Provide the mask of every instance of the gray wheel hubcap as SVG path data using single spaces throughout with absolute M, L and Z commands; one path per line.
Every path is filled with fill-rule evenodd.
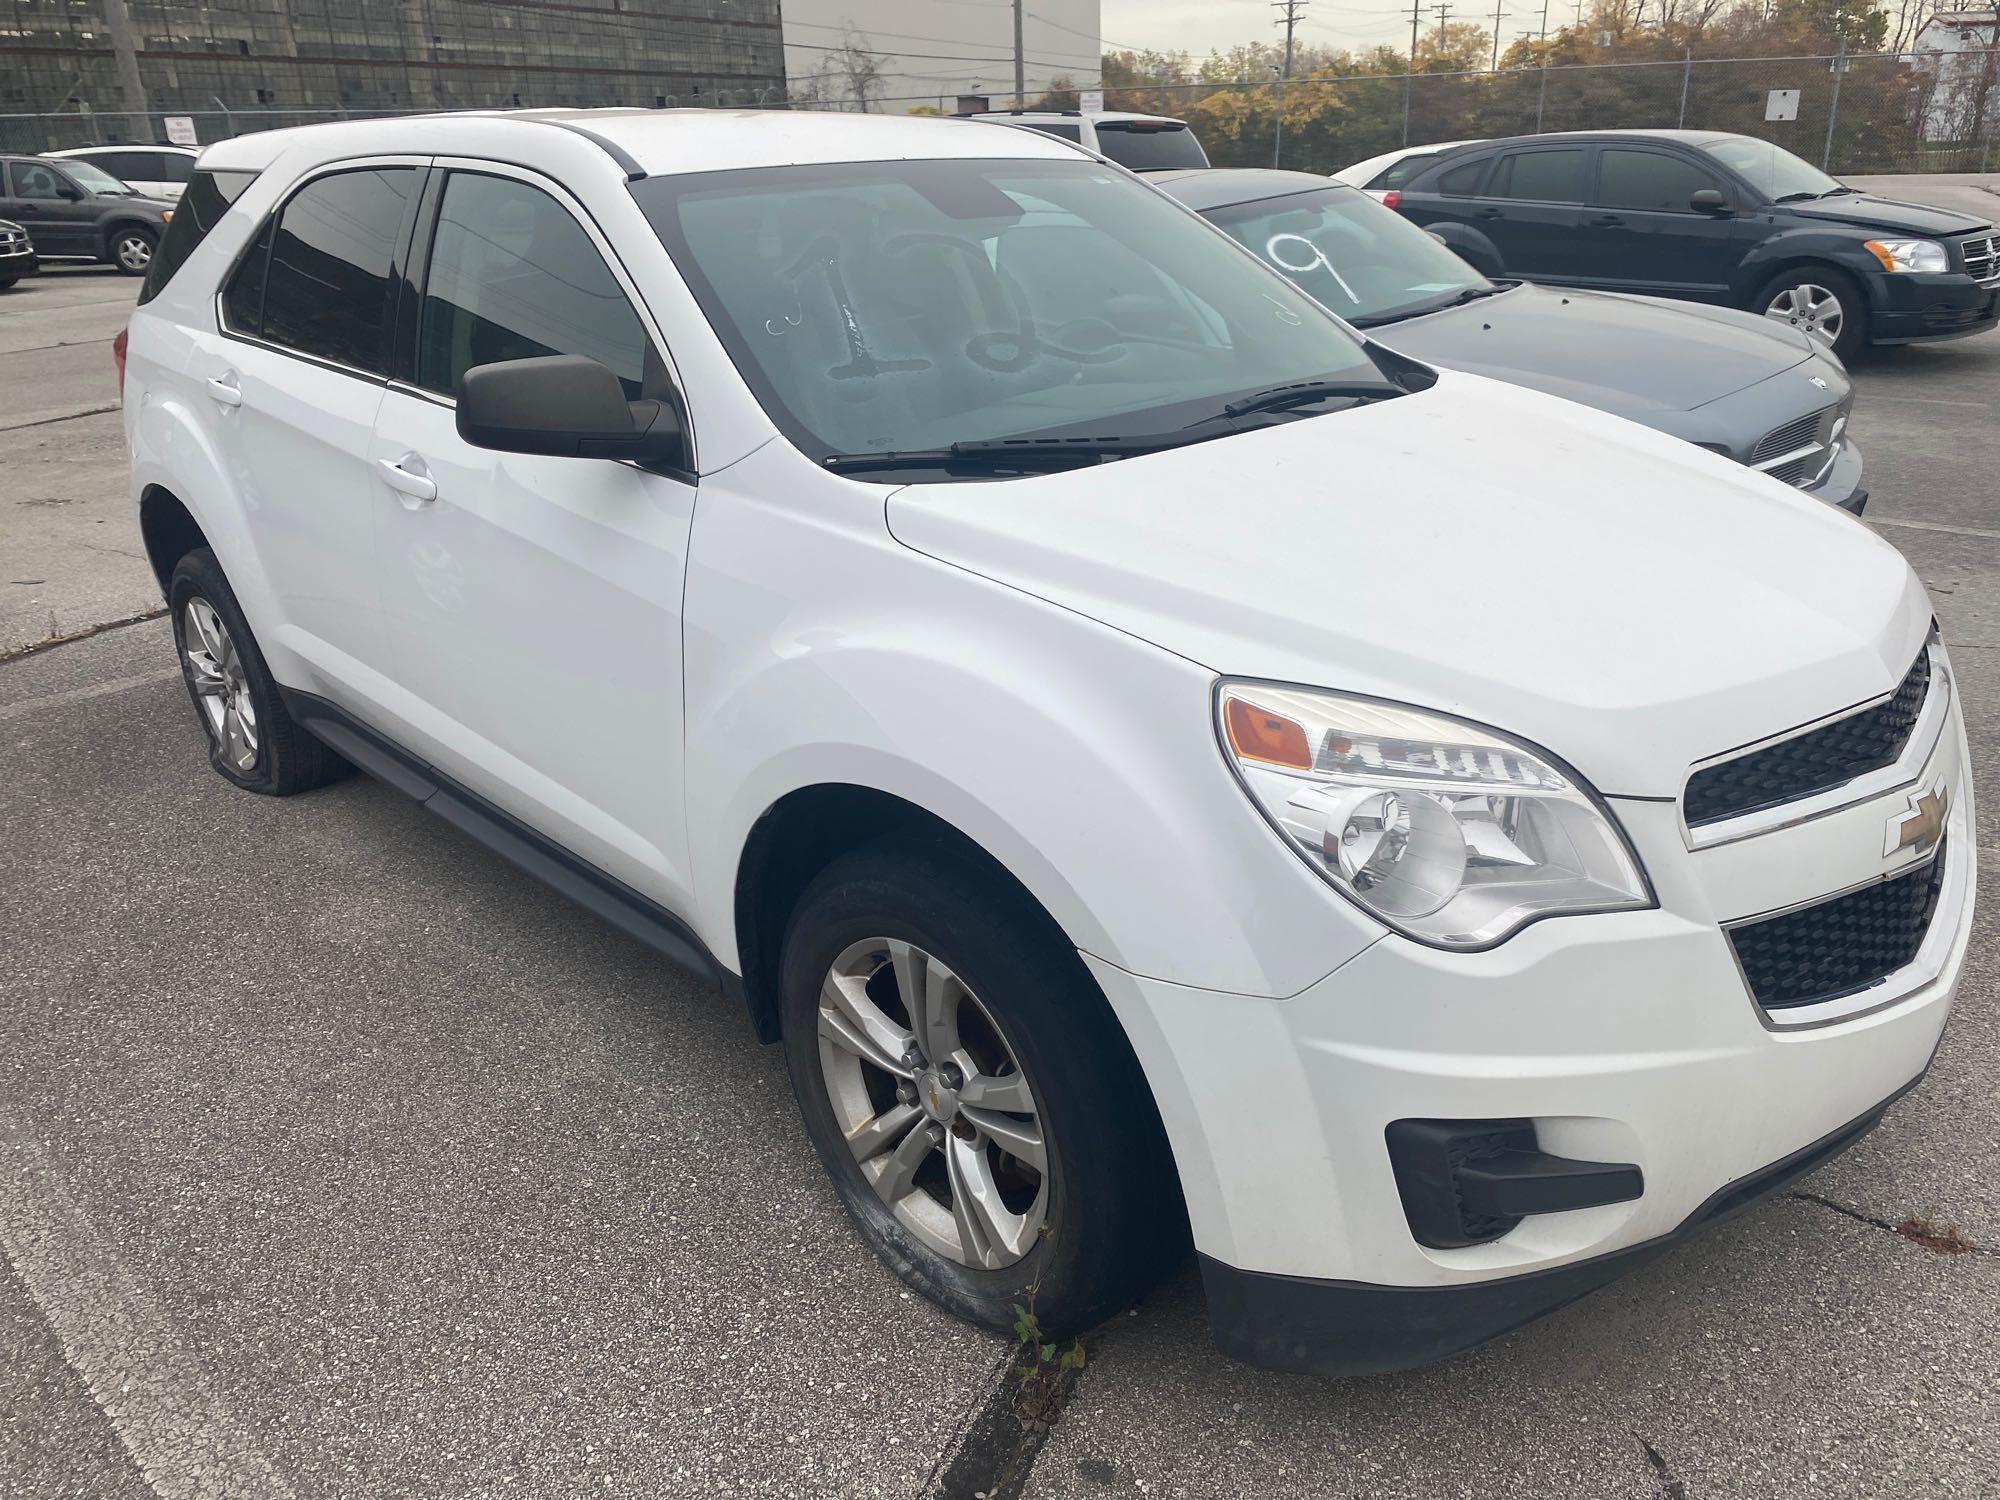
M 180 636 L 190 684 L 205 726 L 224 761 L 239 772 L 250 772 L 257 763 L 260 745 L 257 717 L 240 656 L 218 613 L 203 597 L 191 596 L 182 609 Z
M 129 235 L 120 238 L 115 246 L 115 255 L 121 266 L 133 270 L 144 270 L 150 264 L 152 246 L 143 236 Z
M 823 982 L 818 1011 L 819 1050 L 823 1079 L 836 1121 L 870 1185 L 908 1231 L 941 1256 L 976 1269 L 1000 1269 L 1019 1261 L 1033 1249 L 1047 1216 L 1047 1144 L 1036 1102 L 1012 1048 L 977 997 L 939 959 L 904 941 L 877 937 L 852 944 L 834 961 Z
M 1778 292 L 1765 311 L 1766 317 L 1800 328 L 1819 341 L 1830 345 L 1837 342 L 1844 324 L 1844 310 L 1838 298 L 1830 289 L 1810 282 Z

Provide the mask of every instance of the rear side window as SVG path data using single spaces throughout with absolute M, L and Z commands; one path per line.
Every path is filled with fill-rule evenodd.
M 1581 203 L 1584 199 L 1584 175 L 1585 151 L 1580 147 L 1514 153 L 1503 159 L 1484 195 L 1491 198 L 1560 203 Z
M 149 265 L 138 301 L 142 305 L 157 295 L 220 220 L 229 207 L 254 178 L 254 173 L 196 172 L 192 178 Z
M 187 183 L 193 174 L 195 158 L 181 153 L 163 153 L 160 159 L 160 168 L 158 180 L 181 183 Z
M 157 153 L 135 151 L 113 151 L 94 154 L 83 159 L 127 183 L 134 180 L 159 181 L 161 156 Z
M 1081 129 L 1077 124 L 1052 122 L 1046 123 L 1020 121 L 1024 128 L 1034 130 L 1072 143 L 1081 144 Z
M 344 172 L 313 181 L 293 196 L 281 210 L 272 236 L 262 302 L 261 337 L 286 348 L 372 373 L 385 374 L 391 264 L 420 175 L 413 167 L 387 167 Z
M 447 179 L 432 247 L 419 322 L 417 385 L 456 397 L 468 368 L 490 363 L 560 354 L 587 356 L 607 366 L 621 379 L 629 399 L 640 400 L 648 341 L 643 325 L 592 240 L 561 203 L 539 189 L 512 179 L 456 172 Z
M 1481 158 L 1444 171 L 1437 180 L 1437 191 L 1444 196 L 1455 197 L 1466 197 L 1475 195 L 1488 164 L 1488 158 Z
M 1682 158 L 1652 151 L 1606 148 L 1601 154 L 1598 205 L 1636 210 L 1691 212 L 1690 198 L 1696 191 L 1719 188 L 1719 183 L 1709 174 Z
M 1366 184 L 1369 189 L 1382 190 L 1397 188 L 1435 161 L 1438 153 L 1425 153 L 1407 157 L 1391 165 L 1379 173 Z
M 1147 122 L 1100 122 L 1096 126 L 1098 149 L 1109 159 L 1134 171 L 1146 171 L 1208 167 L 1208 160 L 1193 132 L 1180 123 L 1157 125 Z

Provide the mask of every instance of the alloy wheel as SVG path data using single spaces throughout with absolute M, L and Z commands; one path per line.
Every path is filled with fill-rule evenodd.
M 1766 317 L 1802 329 L 1814 338 L 1828 345 L 1836 344 L 1844 325 L 1844 310 L 1836 293 L 1818 284 L 1805 283 L 1778 291 L 1764 313 Z
M 146 237 L 136 234 L 127 234 L 119 237 L 114 246 L 114 255 L 121 267 L 134 272 L 144 271 L 149 266 L 152 254 L 152 244 Z
M 258 722 L 240 655 L 219 614 L 207 600 L 197 595 L 188 598 L 182 608 L 180 637 L 192 692 L 217 751 L 235 771 L 247 773 L 256 766 L 260 749 Z
M 1012 1047 L 974 993 L 938 958 L 905 941 L 876 936 L 850 945 L 834 960 L 821 985 L 817 1022 L 821 1071 L 837 1124 L 870 1186 L 906 1229 L 932 1250 L 961 1265 L 993 1271 L 1017 1263 L 1033 1249 L 1048 1216 L 1048 1145 L 1033 1093 Z

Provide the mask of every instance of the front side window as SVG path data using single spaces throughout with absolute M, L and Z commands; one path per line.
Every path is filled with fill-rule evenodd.
M 1134 171 L 1146 171 L 1207 168 L 1209 163 L 1197 138 L 1183 123 L 1164 124 L 1147 121 L 1100 121 L 1095 125 L 1098 148 L 1104 156 Z
M 1485 278 L 1419 227 L 1355 189 L 1332 187 L 1207 211 L 1208 218 L 1327 307 L 1354 323 L 1378 323 L 1441 308 L 1469 291 L 1489 288 Z
M 157 154 L 133 151 L 107 153 L 83 160 L 127 184 L 135 180 L 158 181 L 160 159 Z
M 647 179 L 632 186 L 635 197 L 682 270 L 736 364 L 793 443 L 816 458 L 927 450 L 993 438 L 1082 434 L 1179 438 L 1190 423 L 1215 422 L 1230 401 L 1297 380 L 1384 380 L 1365 347 L 1286 281 L 1263 270 L 1178 206 L 1122 173 L 1079 161 L 938 160 L 770 168 Z
M 1718 189 L 1716 179 L 1685 159 L 1658 152 L 1607 147 L 1600 156 L 1598 204 L 1606 207 L 1683 213 L 1694 212 L 1689 202 L 1696 191 Z
M 62 174 L 51 167 L 38 163 L 15 162 L 9 165 L 14 197 L 38 201 L 58 201 L 64 198 L 62 187 L 65 180 Z M 72 191 L 71 198 L 78 195 Z
M 1491 198 L 1554 203 L 1580 203 L 1584 201 L 1584 170 L 1586 154 L 1580 147 L 1515 153 L 1503 159 L 1484 195 Z
M 313 181 L 294 195 L 280 212 L 271 244 L 262 297 L 261 334 L 265 339 L 297 351 L 373 373 L 386 372 L 389 276 L 394 252 L 419 175 L 414 167 L 388 167 L 344 172 Z
M 585 355 L 609 367 L 623 382 L 629 400 L 640 399 L 648 340 L 640 320 L 590 238 L 568 211 L 546 192 L 513 179 L 456 172 L 447 180 L 430 257 L 419 325 L 418 385 L 456 397 L 467 369 L 489 363 L 557 354 Z

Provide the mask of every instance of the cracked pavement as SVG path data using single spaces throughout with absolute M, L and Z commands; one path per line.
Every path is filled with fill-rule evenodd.
M 968 1500 L 1002 1467 L 1008 1348 L 909 1296 L 850 1232 L 797 1126 L 781 1063 L 725 1004 L 378 785 L 360 778 L 284 803 L 239 795 L 210 773 L 158 619 L 0 662 L 0 1246 L 0 1497 L 938 1495 Z M 1008 1496 L 1634 1497 L 1638 1499 L 2000 1493 L 2000 1089 L 2000 967 L 1988 901 L 1954 1018 L 1932 1072 L 1871 1137 L 1782 1196 L 1545 1321 L 1457 1360 L 1406 1375 L 1345 1383 L 1257 1372 L 1214 1353 L 1192 1269 L 1100 1333 L 1064 1418 L 999 1492 Z M 114 620 L 158 606 L 125 501 L 116 414 L 80 414 L 116 401 L 108 345 L 134 289 L 98 271 L 58 271 L 0 299 L 0 651 Z M 2000 746 L 2000 335 L 1873 357 L 1859 368 L 1856 430 L 1870 461 L 1871 516 L 1932 587 L 1968 705 L 1989 880 L 2000 799 L 1987 752 Z M 1912 1219 L 1977 1247 L 1947 1254 L 1910 1237 Z

